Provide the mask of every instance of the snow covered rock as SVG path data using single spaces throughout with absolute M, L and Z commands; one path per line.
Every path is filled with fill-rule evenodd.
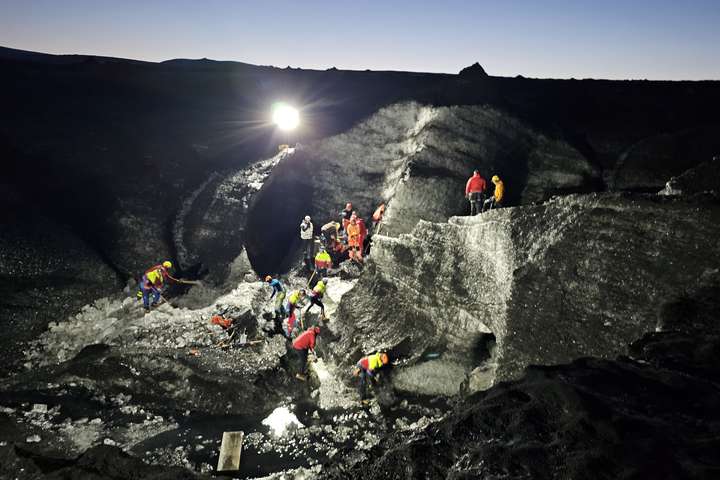
M 341 337 L 339 353 L 354 362 L 361 354 L 387 348 L 395 358 L 424 361 L 423 352 L 439 352 L 443 359 L 464 365 L 467 373 L 482 363 L 494 370 L 495 380 L 515 378 L 528 364 L 555 364 L 586 356 L 610 358 L 627 351 L 628 342 L 655 328 L 657 303 L 681 295 L 683 289 L 696 283 L 704 270 L 720 266 L 720 246 L 717 242 L 720 207 L 708 201 L 701 209 L 694 203 L 664 200 L 656 196 L 598 195 L 571 195 L 540 206 L 499 209 L 474 217 L 457 217 L 444 224 L 420 222 L 413 233 L 396 238 L 377 237 L 372 260 L 354 289 L 345 295 L 336 316 Z M 487 334 L 494 336 L 491 351 L 487 352 Z M 404 388 L 411 388 L 413 382 L 404 382 Z M 416 390 L 424 388 L 418 379 Z

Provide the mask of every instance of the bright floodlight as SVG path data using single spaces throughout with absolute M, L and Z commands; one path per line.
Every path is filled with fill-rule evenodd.
M 281 130 L 285 130 L 287 131 L 295 129 L 299 124 L 299 114 L 298 110 L 284 103 L 279 103 L 275 105 L 274 104 L 272 117 L 273 121 Z

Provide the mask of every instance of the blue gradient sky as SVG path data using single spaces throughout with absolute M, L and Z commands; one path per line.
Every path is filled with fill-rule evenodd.
M 95 54 L 158 61 L 173 58 L 207 58 L 243 61 L 256 64 L 324 69 L 333 66 L 343 69 L 399 70 L 453 73 L 478 60 L 491 75 L 566 78 L 720 79 L 720 0 L 675 0 L 481 1 L 446 0 L 441 2 L 394 0 L 356 1 L 162 0 L 0 0 L 0 45 L 43 52 Z

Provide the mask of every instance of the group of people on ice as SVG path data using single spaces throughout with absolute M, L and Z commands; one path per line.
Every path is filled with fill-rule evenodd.
M 372 232 L 378 233 L 386 207 L 382 203 L 366 222 L 349 201 L 340 213 L 338 219 L 327 222 L 320 229 L 320 235 L 316 238 L 315 229 L 310 216 L 305 216 L 299 227 L 299 234 L 302 245 L 304 267 L 311 273 L 307 288 L 301 288 L 288 292 L 280 279 L 267 275 L 265 280 L 271 288 L 270 298 L 274 300 L 273 309 L 285 335 L 292 343 L 292 347 L 299 359 L 302 371 L 295 376 L 302 380 L 306 379 L 309 352 L 314 352 L 316 339 L 321 331 L 321 325 L 310 326 L 306 330 L 302 320 L 302 308 L 306 316 L 315 305 L 320 309 L 320 322 L 327 320 L 323 300 L 329 281 L 328 275 L 343 262 L 348 261 L 361 266 L 369 250 L 369 238 Z M 390 362 L 387 354 L 382 354 L 385 361 L 381 366 L 377 361 L 368 362 L 368 357 L 361 359 L 358 374 L 361 378 L 363 397 L 364 393 L 365 378 L 373 378 L 373 371 Z
M 314 354 L 317 336 L 321 334 L 321 326 L 315 325 L 305 329 L 300 312 L 307 302 L 306 315 L 315 306 L 320 308 L 320 323 L 326 319 L 323 300 L 329 281 L 328 276 L 333 268 L 348 260 L 361 266 L 368 254 L 370 236 L 379 233 L 386 208 L 384 203 L 380 204 L 367 222 L 354 209 L 352 203 L 348 202 L 340 213 L 338 219 L 327 222 L 320 229 L 318 253 L 315 253 L 316 240 L 315 229 L 310 216 L 305 216 L 300 224 L 299 233 L 302 244 L 304 265 L 311 274 L 307 288 L 301 288 L 288 292 L 280 279 L 268 275 L 264 279 L 271 288 L 271 296 L 275 317 L 300 360 L 302 371 L 296 375 L 301 381 L 306 379 L 309 352 Z M 491 195 L 486 199 L 487 183 L 477 169 L 466 183 L 465 196 L 470 204 L 470 216 L 502 206 L 505 194 L 505 185 L 498 175 L 493 175 L 491 179 L 494 189 Z M 146 310 L 158 304 L 162 297 L 162 291 L 168 282 L 183 283 L 195 283 L 173 277 L 170 273 L 173 263 L 167 260 L 152 267 L 145 272 L 139 282 L 139 292 Z M 361 358 L 357 363 L 353 374 L 358 377 L 361 398 L 365 399 L 367 383 L 377 378 L 378 371 L 390 363 L 386 352 L 378 352 Z M 301 325 L 298 330 L 298 317 Z

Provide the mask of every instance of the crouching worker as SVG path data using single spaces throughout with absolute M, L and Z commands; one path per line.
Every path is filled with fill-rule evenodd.
M 292 332 L 293 332 L 296 320 L 296 310 L 298 307 L 302 308 L 302 301 L 306 298 L 306 293 L 305 289 L 302 289 L 291 292 L 285 304 L 285 310 L 288 316 L 286 334 L 287 338 L 291 338 Z
M 321 317 L 325 320 L 325 315 L 324 304 L 322 303 L 322 299 L 325 293 L 327 286 L 328 278 L 323 278 L 317 282 L 309 296 L 310 303 L 305 311 L 306 315 L 315 304 L 321 308 Z
M 307 377 L 308 356 L 309 352 L 315 353 L 314 350 L 316 342 L 316 338 L 320 333 L 320 327 L 315 326 L 308 329 L 296 338 L 293 342 L 293 348 L 299 357 L 300 367 L 300 372 L 296 374 L 296 378 L 305 381 Z
M 371 380 L 376 381 L 377 379 L 378 370 L 389 363 L 389 358 L 387 354 L 379 352 L 362 358 L 356 365 L 355 376 L 360 376 L 359 385 L 359 393 L 362 401 L 366 401 L 366 384 Z
M 156 306 L 161 298 L 161 292 L 165 285 L 165 280 L 169 280 L 175 282 L 179 280 L 170 275 L 169 271 L 173 266 L 170 261 L 164 261 L 162 264 L 154 266 L 147 270 L 142 277 L 139 283 L 141 294 L 142 292 L 143 305 L 146 311 L 149 311 L 151 306 Z M 150 302 L 150 296 L 151 292 L 153 296 L 152 305 Z

